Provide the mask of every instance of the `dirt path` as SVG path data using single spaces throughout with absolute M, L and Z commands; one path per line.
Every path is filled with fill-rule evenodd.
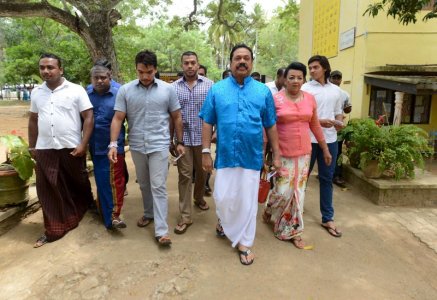
M 0 114 L 1 118 L 0 127 L 0 136 L 2 135 L 9 134 L 14 131 L 14 133 L 21 136 L 27 140 L 28 113 L 30 105 L 22 105 L 18 106 L 0 106 Z
M 312 176 L 305 201 L 305 229 L 304 240 L 315 249 L 306 251 L 296 249 L 291 243 L 282 242 L 274 238 L 270 227 L 258 220 L 254 251 L 257 256 L 253 265 L 246 268 L 239 263 L 237 254 L 228 241 L 216 237 L 214 229 L 216 220 L 212 198 L 207 198 L 211 206 L 209 211 L 204 212 L 194 208 L 194 223 L 183 236 L 171 234 L 173 244 L 170 250 L 159 249 L 154 240 L 152 227 L 138 228 L 135 224 L 137 219 L 142 213 L 142 206 L 130 156 L 128 157 L 131 178 L 123 212 L 128 228 L 115 234 L 105 230 L 98 217 L 90 213 L 86 214 L 79 227 L 60 240 L 37 249 L 31 247 L 43 230 L 42 214 L 40 210 L 27 216 L 0 237 L 0 299 L 281 299 L 437 299 L 437 255 L 402 226 L 397 218 L 401 210 L 376 206 L 351 190 L 342 191 L 336 188 L 334 193 L 337 221 L 344 232 L 343 238 L 338 239 L 331 237 L 319 226 L 318 186 Z M 177 172 L 176 167 L 170 167 L 169 182 L 169 224 L 171 229 L 175 227 L 178 207 Z M 420 210 L 424 214 L 434 214 L 436 210 Z M 404 209 L 405 213 L 413 214 L 419 210 Z

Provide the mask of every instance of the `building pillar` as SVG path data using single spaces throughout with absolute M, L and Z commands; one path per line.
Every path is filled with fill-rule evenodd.
M 403 102 L 404 92 L 397 92 L 399 91 L 395 92 L 395 108 L 394 112 L 393 125 L 395 126 L 399 126 L 401 123 L 402 110 Z

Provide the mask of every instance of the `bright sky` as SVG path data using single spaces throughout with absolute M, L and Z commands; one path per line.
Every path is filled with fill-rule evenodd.
M 243 3 L 247 3 L 247 11 L 252 11 L 255 4 L 259 3 L 263 9 L 267 14 L 267 16 L 271 16 L 274 10 L 279 6 L 284 7 L 287 1 L 285 0 L 242 0 Z M 182 16 L 186 16 L 193 10 L 193 5 L 192 1 L 182 0 L 173 0 L 173 4 L 169 8 L 169 15 L 171 16 L 175 15 Z M 211 1 L 206 0 L 204 5 Z

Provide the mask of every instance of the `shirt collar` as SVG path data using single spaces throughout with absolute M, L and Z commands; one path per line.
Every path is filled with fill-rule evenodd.
M 248 76 L 244 78 L 243 85 L 245 85 L 251 82 L 254 79 L 250 76 Z M 229 77 L 234 84 L 239 85 L 240 85 L 236 80 L 234 76 L 232 75 L 230 76 Z
M 115 95 L 118 90 L 118 88 L 115 88 L 115 87 L 111 85 L 109 90 L 103 94 L 110 94 Z M 94 90 L 92 85 L 91 85 L 87 88 L 87 92 L 90 96 L 91 94 L 100 95 Z
M 135 85 L 140 86 L 138 87 L 149 88 L 147 87 L 146 87 L 140 83 L 142 82 L 139 81 L 139 79 L 136 79 Z M 153 83 L 152 82 L 151 86 L 157 86 L 158 84 L 158 82 L 156 78 L 154 78 Z
M 68 80 L 63 77 L 62 76 L 63 81 L 61 85 L 57 87 L 54 91 L 62 89 L 69 86 L 69 84 L 71 84 Z M 47 90 L 52 91 L 47 85 L 46 81 L 44 81 L 44 83 L 40 86 Z

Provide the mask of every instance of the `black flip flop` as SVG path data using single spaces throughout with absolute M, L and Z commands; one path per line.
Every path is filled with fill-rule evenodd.
M 326 230 L 327 230 L 329 234 L 335 237 L 340 238 L 342 236 L 342 232 L 338 231 L 338 230 L 335 226 L 334 228 L 323 224 L 321 224 L 322 227 Z
M 253 259 L 250 261 L 248 261 L 248 255 L 252 253 L 250 249 L 244 250 L 245 251 L 241 250 L 238 249 L 238 252 L 241 264 L 246 265 L 246 266 L 251 265 L 254 261 L 254 259 Z M 242 259 L 241 255 L 245 256 L 246 258 L 246 262 Z
M 38 248 L 42 246 L 47 243 L 48 243 L 48 239 L 46 235 L 45 234 L 43 235 L 39 238 L 37 240 L 33 247 L 36 248 Z

